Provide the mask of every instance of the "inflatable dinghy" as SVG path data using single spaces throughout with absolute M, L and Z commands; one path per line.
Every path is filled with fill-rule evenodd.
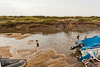
M 15 67 L 24 66 L 22 67 L 26 66 L 26 61 L 28 60 L 24 59 L 13 59 L 5 58 L 1 58 L 0 62 L 1 62 L 0 66 L 1 64 L 1 67 Z

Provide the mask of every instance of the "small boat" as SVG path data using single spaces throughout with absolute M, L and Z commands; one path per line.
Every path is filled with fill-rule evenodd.
M 82 43 L 83 47 L 82 45 L 81 50 L 91 49 L 98 48 L 100 47 L 100 36 L 95 36 L 91 38 L 87 38 L 83 40 L 75 42 L 77 43 L 75 44 Z
M 96 57 L 99 57 L 94 53 L 96 52 L 90 51 L 86 52 L 86 51 L 81 54 L 83 55 L 77 56 L 77 61 L 81 62 L 82 60 L 89 59 L 92 57 L 94 60 L 94 58 L 97 59 Z
M 3 67 L 15 67 L 24 66 L 22 67 L 26 66 L 26 61 L 28 60 L 24 59 L 13 59 L 5 58 L 1 58 L 0 61 L 0 66 Z
M 76 46 L 72 47 L 71 46 L 71 50 L 78 48 L 82 50 L 91 49 L 99 48 L 100 46 L 100 36 L 95 36 L 91 38 L 87 38 L 83 40 L 81 40 L 76 42 Z
M 89 66 L 94 67 L 98 67 L 95 65 L 99 65 L 100 63 L 97 62 L 100 62 L 100 48 L 97 48 L 95 49 L 82 50 L 81 53 L 82 55 L 77 56 L 77 61 L 82 62 L 85 66 L 86 67 L 91 67 Z

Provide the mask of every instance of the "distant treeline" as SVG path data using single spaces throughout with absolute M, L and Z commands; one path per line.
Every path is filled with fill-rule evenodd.
M 8 19 L 21 18 L 30 18 L 28 17 L 33 18 L 39 18 L 46 19 L 50 18 L 59 19 L 65 19 L 66 17 L 66 19 L 70 18 L 74 19 L 87 18 L 100 18 L 100 17 L 96 16 L 85 17 L 81 16 L 74 16 L 76 17 L 72 16 L 66 16 L 62 17 L 54 16 L 0 16 L 0 20 L 4 19 Z

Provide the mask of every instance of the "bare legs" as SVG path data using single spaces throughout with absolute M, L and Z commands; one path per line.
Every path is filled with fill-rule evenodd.
M 37 47 L 34 49 L 37 50 Z M 40 49 L 42 48 L 40 47 L 39 47 Z

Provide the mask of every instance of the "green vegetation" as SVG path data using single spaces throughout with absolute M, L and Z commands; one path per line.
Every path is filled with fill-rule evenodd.
M 43 23 L 46 24 L 53 23 L 59 21 L 56 19 L 43 19 Z
M 34 27 L 39 27 L 39 24 L 34 24 Z
M 6 26 L 10 26 L 9 27 L 13 25 L 13 21 L 12 23 L 9 19 L 5 24 Z
M 63 21 L 66 19 L 64 18 L 69 19 L 78 19 L 80 23 L 81 22 L 100 22 L 100 17 L 95 16 L 87 17 L 78 16 L 72 17 L 74 16 L 67 17 L 63 17 L 51 16 L 53 17 L 49 16 L 0 16 L 0 25 L 12 26 L 16 23 L 28 23 L 26 24 L 30 23 L 34 23 L 35 25 L 33 26 L 39 26 L 40 23 L 48 24 L 53 23 L 55 23 L 59 21 Z
M 85 22 L 87 20 L 85 19 L 79 19 L 79 22 Z

